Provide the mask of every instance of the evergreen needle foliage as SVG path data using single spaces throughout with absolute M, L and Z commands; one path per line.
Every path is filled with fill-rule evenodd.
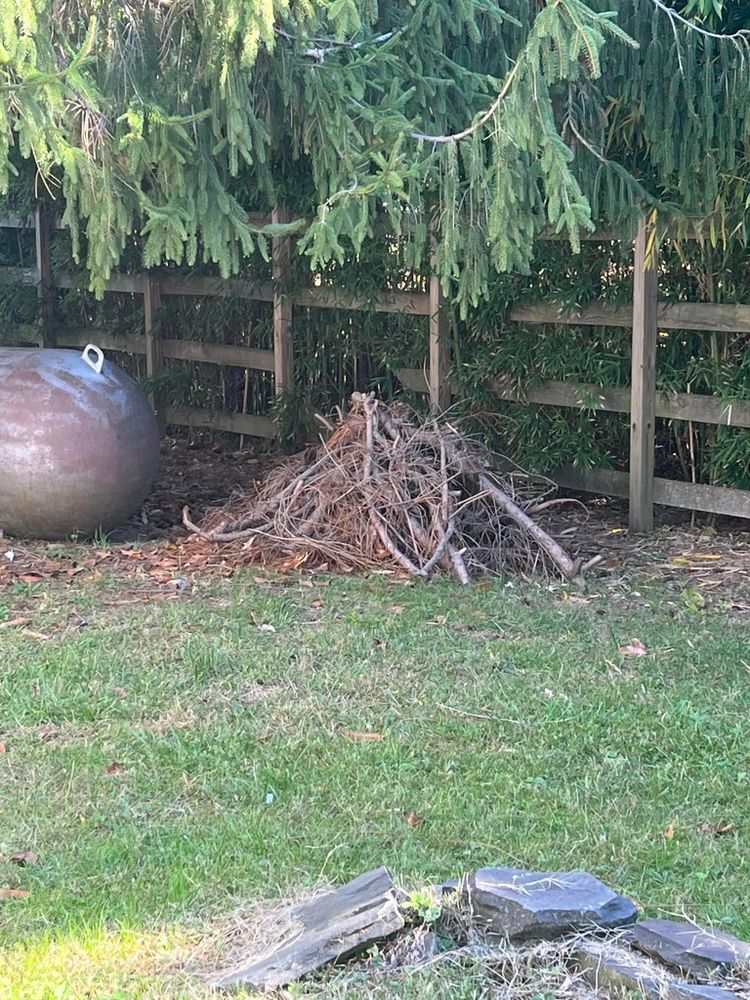
M 0 0 L 0 186 L 11 204 L 28 204 L 33 191 L 55 200 L 98 292 L 134 242 L 145 266 L 203 260 L 229 276 L 256 250 L 266 255 L 270 235 L 294 231 L 315 270 L 359 251 L 384 219 L 410 267 L 418 268 L 428 253 L 431 228 L 438 241 L 437 271 L 464 313 L 487 293 L 492 271 L 529 271 L 535 239 L 543 230 L 565 233 L 574 252 L 583 233 L 603 222 L 626 227 L 647 204 L 691 218 L 713 217 L 715 243 L 744 239 L 750 85 L 746 5 L 728 0 L 688 0 L 673 7 L 657 0 L 211 0 Z M 265 211 L 286 200 L 296 221 L 287 226 L 258 228 L 247 219 L 251 210 Z

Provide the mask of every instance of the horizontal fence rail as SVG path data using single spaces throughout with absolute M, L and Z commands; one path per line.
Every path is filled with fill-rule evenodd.
M 82 347 L 93 340 L 104 349 L 146 356 L 148 375 L 156 375 L 164 359 L 232 366 L 274 374 L 276 390 L 292 385 L 291 325 L 293 308 L 361 310 L 425 317 L 429 324 L 430 356 L 423 369 L 402 369 L 395 372 L 405 389 L 428 394 L 433 405 L 446 406 L 453 390 L 446 375 L 450 365 L 446 317 L 439 283 L 433 276 L 426 291 L 385 290 L 375 299 L 362 298 L 325 284 L 283 293 L 288 273 L 290 237 L 274 237 L 272 257 L 273 282 L 153 272 L 111 275 L 105 291 L 144 296 L 144 333 L 116 335 L 102 328 L 47 329 L 52 311 L 50 299 L 55 289 L 86 288 L 81 276 L 51 270 L 48 233 L 55 224 L 37 214 L 35 219 L 0 215 L 0 226 L 37 229 L 37 267 L 0 267 L 0 283 L 37 286 L 42 304 L 42 327 L 29 325 L 19 328 L 19 334 L 30 341 L 68 347 Z M 638 314 L 632 305 L 594 303 L 578 309 L 564 309 L 553 303 L 515 303 L 506 318 L 512 323 L 610 327 L 646 329 L 652 348 L 657 330 L 687 330 L 750 334 L 750 304 L 657 303 L 654 281 L 645 313 Z M 163 296 L 208 296 L 233 297 L 273 304 L 274 351 L 245 346 L 161 338 L 153 318 Z M 604 469 L 583 470 L 562 466 L 551 477 L 564 488 L 631 498 L 631 527 L 650 526 L 653 503 L 750 519 L 750 491 L 669 480 L 646 474 L 647 483 L 638 482 L 639 496 L 633 496 L 633 477 L 627 473 Z M 629 414 L 633 426 L 643 415 L 633 412 L 633 390 L 550 380 L 522 388 L 509 379 L 495 378 L 487 382 L 498 398 L 514 402 Z M 655 417 L 750 429 L 750 401 L 728 401 L 712 395 L 656 392 L 650 401 Z M 271 418 L 243 413 L 168 405 L 156 398 L 154 403 L 162 423 L 221 431 L 270 439 L 276 435 Z M 653 426 L 647 421 L 631 439 L 631 468 L 648 468 L 648 449 L 654 447 Z M 250 221 L 259 226 L 287 218 L 280 209 L 272 217 L 251 214 Z M 634 354 L 634 374 L 653 363 Z M 617 241 L 616 234 L 590 234 L 591 241 Z M 635 267 L 646 266 L 636 253 Z
M 622 388 L 603 388 L 595 385 L 548 380 L 533 387 L 517 389 L 501 378 L 488 380 L 488 384 L 499 398 L 511 402 L 561 406 L 585 410 L 625 413 L 630 413 L 630 391 Z M 656 393 L 656 417 L 743 428 L 750 428 L 750 401 L 725 401 L 719 397 L 688 393 Z M 404 387 L 419 393 L 425 393 L 429 390 L 425 373 L 418 369 L 399 369 L 395 373 Z

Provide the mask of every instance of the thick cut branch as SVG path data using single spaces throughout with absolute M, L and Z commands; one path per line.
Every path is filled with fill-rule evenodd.
M 478 478 L 480 486 L 489 493 L 505 513 L 528 532 L 555 563 L 564 577 L 569 580 L 573 579 L 578 573 L 580 566 L 580 561 L 573 562 L 558 543 L 537 524 L 498 487 L 484 474 L 480 474 Z

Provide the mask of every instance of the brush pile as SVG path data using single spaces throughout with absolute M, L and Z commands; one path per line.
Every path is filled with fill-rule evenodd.
M 237 493 L 224 508 L 210 509 L 200 525 L 193 524 L 185 507 L 182 520 L 188 530 L 208 540 L 234 547 L 234 556 L 250 562 L 275 563 L 292 559 L 298 564 L 354 572 L 389 562 L 416 577 L 427 578 L 442 570 L 466 584 L 472 576 L 493 573 L 525 574 L 539 571 L 571 580 L 581 568 L 532 518 L 551 501 L 543 499 L 552 486 L 519 471 L 500 474 L 491 453 L 447 422 L 421 421 L 404 407 L 384 404 L 372 395 L 353 394 L 349 411 L 335 426 L 324 421 L 330 433 L 328 439 L 281 463 L 250 493 Z

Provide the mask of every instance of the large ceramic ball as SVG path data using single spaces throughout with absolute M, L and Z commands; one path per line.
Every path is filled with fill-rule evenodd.
M 89 347 L 83 352 L 59 349 L 0 348 L 0 528 L 9 535 L 55 539 L 110 530 L 126 521 L 138 508 L 153 483 L 158 466 L 159 432 L 150 404 L 136 383 L 124 372 L 104 360 L 97 348 Z

